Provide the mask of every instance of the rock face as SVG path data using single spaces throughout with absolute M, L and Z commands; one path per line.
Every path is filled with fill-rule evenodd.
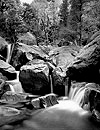
M 30 63 L 26 65 L 22 66 L 19 74 L 19 81 L 20 81 L 25 92 L 30 93 L 36 95 L 44 95 L 50 93 L 49 77 L 49 69 L 47 65 L 41 60 L 35 60 Z
M 0 38 L 0 59 L 4 60 L 5 61 L 6 61 L 7 53 L 7 47 L 8 43 L 5 41 L 6 40 L 1 37 Z
M 79 50 L 79 48 L 74 46 L 65 46 L 61 47 L 58 47 L 54 49 L 52 49 L 49 53 L 50 58 L 54 61 L 52 62 L 55 63 L 57 67 L 59 67 L 64 70 L 68 65 L 72 62 L 76 55 Z
M 69 66 L 67 66 L 66 76 L 69 77 L 70 81 L 72 80 L 73 81 L 80 82 L 80 83 L 84 82 L 88 83 L 86 85 L 78 89 L 78 85 L 73 91 L 79 90 L 77 92 L 76 99 L 80 100 L 80 102 L 82 101 L 82 104 L 84 105 L 80 105 L 84 108 L 86 108 L 90 109 L 91 112 L 93 112 L 93 116 L 94 116 L 100 120 L 100 113 L 100 111 L 98 112 L 98 108 L 99 110 L 100 108 L 100 103 L 98 103 L 100 99 L 100 37 L 99 33 L 90 38 L 90 43 L 83 47 L 72 62 Z M 72 86 L 69 87 L 69 88 L 71 87 L 72 90 Z M 99 87 L 99 91 L 98 93 L 98 89 Z M 79 96 L 80 94 L 80 98 L 78 98 Z M 81 100 L 79 99 L 83 99 Z M 75 99 L 75 96 L 74 97 Z
M 64 96 L 65 94 L 65 89 L 64 78 L 66 75 L 66 67 L 72 62 L 75 57 L 75 56 L 79 50 L 77 46 L 77 48 L 74 46 L 75 47 L 71 46 L 64 46 L 62 47 L 58 47 L 54 49 L 52 49 L 49 53 L 49 55 L 56 67 L 55 68 L 52 72 L 52 78 L 53 82 L 52 80 L 53 86 L 53 92 L 58 95 L 60 96 Z
M 96 110 L 99 112 L 100 112 L 100 85 L 99 85 L 95 83 L 87 83 L 85 86 L 86 89 L 85 90 L 83 101 L 85 101 L 83 103 L 83 107 L 84 109 L 85 105 L 88 105 L 91 112 L 95 109 Z
M 33 35 L 29 32 L 26 33 L 18 37 L 18 41 L 28 45 L 36 45 L 36 39 L 34 35 Z
M 26 45 L 22 43 L 17 43 L 14 48 L 14 50 L 12 56 L 11 63 L 15 68 L 16 70 L 20 70 L 20 67 L 24 65 L 28 62 L 33 60 L 34 59 L 44 59 L 48 57 L 48 55 L 47 55 L 37 46 L 36 45 L 32 46 Z
M 65 87 L 64 80 L 65 74 L 64 76 L 62 71 L 61 73 L 61 70 L 57 68 L 54 70 L 53 71 L 51 76 L 52 76 L 53 92 L 59 96 L 64 96 L 65 94 Z
M 5 78 L 4 79 L 12 80 L 16 79 L 16 73 L 15 68 L 11 66 L 11 65 L 7 63 L 2 60 L 0 60 L 0 71 Z
M 67 67 L 67 72 L 66 72 L 68 77 L 69 77 L 73 80 L 75 80 L 79 82 L 92 82 L 99 83 L 100 85 L 100 71 L 99 73 L 100 67 L 100 40 L 99 40 L 95 42 L 93 42 L 93 41 L 89 43 L 89 44 L 83 47 L 75 58 L 73 62 Z

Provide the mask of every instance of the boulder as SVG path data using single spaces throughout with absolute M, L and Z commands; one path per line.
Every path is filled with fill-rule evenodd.
M 62 47 L 57 47 L 53 49 L 49 52 L 49 56 L 51 60 L 52 58 L 53 63 L 58 67 L 59 67 L 63 70 L 65 70 L 68 65 L 72 62 L 78 52 L 80 48 L 76 46 L 64 46 Z
M 53 92 L 58 95 L 60 96 L 64 96 L 65 94 L 65 83 L 64 79 L 66 75 L 66 68 L 74 59 L 76 55 L 79 50 L 79 48 L 75 46 L 64 46 L 62 47 L 57 47 L 53 49 L 49 52 L 49 55 L 50 59 L 54 62 L 52 63 L 56 65 L 54 66 L 56 66 L 52 72 L 52 73 L 51 77 L 52 76 Z
M 100 111 L 100 85 L 95 83 L 78 82 L 72 82 L 71 84 L 71 88 L 68 96 L 69 98 L 70 99 L 74 101 L 75 102 L 84 109 L 92 112 L 95 108 L 96 111 L 97 109 L 99 113 Z
M 95 109 L 99 111 L 100 113 L 100 85 L 95 83 L 87 83 L 85 86 L 86 89 L 84 95 L 84 96 L 83 100 L 84 98 L 83 107 L 84 109 L 85 105 L 89 105 L 90 112 L 91 110 L 92 112 L 94 108 Z
M 52 106 L 59 103 L 58 102 L 58 101 L 55 94 L 51 93 L 49 94 L 48 94 L 44 96 L 38 97 L 40 98 L 36 98 L 32 100 L 31 99 L 31 103 L 35 109 L 45 108 L 48 107 Z
M 83 109 L 86 109 L 87 111 L 87 107 L 90 112 L 91 110 L 92 116 L 95 120 L 95 121 L 100 122 L 100 85 L 95 83 L 87 83 L 85 86 L 86 89 L 85 90 L 83 101 L 83 107 L 82 105 Z
M 11 60 L 10 64 L 11 62 L 11 66 L 12 64 L 14 66 L 16 70 L 20 70 L 20 67 L 24 65 L 28 62 L 33 60 L 34 59 L 40 59 L 44 60 L 49 57 L 48 56 L 48 55 L 45 54 L 41 49 L 41 48 L 35 45 L 34 46 L 26 45 L 22 43 L 17 43 L 14 48 Z
M 27 33 L 19 35 L 18 37 L 18 41 L 28 45 L 36 45 L 36 37 L 29 32 L 27 32 Z
M 30 93 L 36 95 L 44 95 L 50 93 L 49 77 L 49 69 L 47 65 L 48 64 L 43 63 L 45 62 L 41 60 L 33 60 L 33 61 L 26 65 L 22 66 L 19 74 L 19 81 L 20 81 L 25 92 Z
M 5 61 L 6 61 L 7 53 L 7 47 L 8 43 L 6 42 L 4 38 L 0 37 L 0 59 L 4 60 Z
M 89 82 L 100 83 L 100 71 L 99 73 L 100 67 L 100 40 L 99 40 L 95 42 L 91 41 L 93 42 L 91 42 L 87 45 L 83 47 L 72 62 L 68 67 L 67 65 L 67 69 L 66 74 L 68 78 L 69 76 L 71 80 L 75 80 L 79 82 Z
M 17 75 L 14 67 L 2 60 L 0 60 L 0 73 L 2 73 L 1 76 L 3 79 L 8 80 L 12 80 L 16 79 L 16 75 Z M 2 77 L 2 75 L 3 75 L 3 76 Z
M 54 93 L 58 95 L 59 96 L 64 96 L 65 94 L 65 86 L 64 79 L 66 75 L 64 75 L 66 74 L 62 72 L 59 68 L 55 68 L 52 72 L 51 76 L 52 80 L 53 92 Z

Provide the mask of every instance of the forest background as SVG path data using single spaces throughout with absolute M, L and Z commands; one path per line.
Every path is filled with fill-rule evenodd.
M 24 33 L 29 32 L 35 36 L 37 45 L 41 44 L 50 45 L 48 44 L 61 46 L 63 45 L 74 44 L 83 46 L 87 44 L 89 39 L 92 35 L 100 30 L 100 0 L 62 0 L 62 3 L 57 2 L 57 0 L 33 0 L 31 4 L 25 3 L 22 4 L 20 0 L 1 0 L 0 3 L 0 36 L 4 38 L 9 42 L 7 43 L 15 43 L 18 41 L 18 37 Z

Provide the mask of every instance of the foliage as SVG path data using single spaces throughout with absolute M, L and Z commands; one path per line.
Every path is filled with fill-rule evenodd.
M 37 44 L 39 42 L 45 41 L 44 40 L 46 36 L 45 37 L 46 33 L 46 24 L 45 19 L 46 15 L 41 17 L 40 16 L 39 10 L 36 10 L 38 9 L 34 6 L 32 5 L 34 4 L 30 5 L 26 3 L 24 3 L 23 6 L 23 10 L 22 17 L 25 22 L 27 26 L 29 31 L 36 36 L 37 40 Z
M 23 11 L 21 15 L 23 19 L 24 22 L 25 20 L 25 24 L 26 23 L 29 30 L 30 31 L 32 32 L 36 26 L 37 22 L 37 12 L 34 7 L 33 9 L 31 6 L 32 5 L 30 5 L 26 3 L 24 3 L 23 6 L 23 10 L 21 11 Z
M 69 8 L 68 0 L 63 0 L 63 2 L 60 8 L 59 17 L 60 15 L 60 23 L 64 25 L 65 26 L 67 26 L 68 19 L 69 11 L 68 6 Z
M 36 36 L 37 42 L 37 43 L 42 42 L 53 43 L 56 41 L 54 40 L 63 39 L 63 37 L 66 41 L 70 41 L 73 42 L 76 40 L 80 45 L 83 44 L 85 45 L 86 43 L 85 41 L 90 38 L 93 34 L 99 30 L 100 30 L 100 0 L 63 0 L 59 11 L 59 9 L 55 1 L 56 0 L 37 0 L 33 1 L 31 5 L 24 3 L 22 7 L 20 4 L 20 0 L 1 0 L 0 3 L 0 36 L 3 36 L 7 40 L 12 43 L 15 43 L 17 40 L 17 36 L 22 33 L 30 32 Z
M 77 35 L 78 35 L 76 31 L 71 30 L 66 27 L 61 27 L 59 30 L 59 35 L 60 39 L 64 39 L 62 40 L 68 43 L 72 43 L 76 44 L 75 41 L 76 39 L 77 41 Z
M 2 34 L 2 36 L 6 38 L 9 42 L 14 43 L 17 41 L 17 37 L 18 33 L 25 31 L 26 31 L 26 30 L 25 26 L 26 27 L 23 21 L 22 20 L 21 16 L 19 16 L 18 12 L 19 6 L 18 8 L 18 3 L 15 2 L 17 1 L 11 0 L 5 0 L 7 1 L 1 0 L 0 3 L 0 10 L 1 8 L 0 13 L 0 34 Z
M 88 39 L 97 31 L 100 29 L 100 0 L 66 0 L 68 1 L 63 0 L 63 2 L 60 8 L 60 18 L 62 22 L 63 20 L 63 25 L 68 29 L 74 31 L 78 32 L 77 33 L 77 37 L 76 37 L 78 44 L 82 45 L 83 43 L 85 46 L 87 39 Z M 67 33 L 67 32 L 66 30 L 66 36 L 65 33 L 63 33 L 63 36 L 66 37 Z
M 75 1 L 71 0 L 63 0 L 63 2 L 61 6 L 60 5 L 60 10 L 59 14 L 60 18 L 60 26 L 59 37 L 63 38 L 64 39 L 66 40 L 64 41 L 71 42 L 75 43 L 75 40 L 77 40 L 77 43 L 80 39 L 81 35 L 80 34 L 81 30 L 80 26 L 81 28 L 81 9 L 80 11 L 81 7 L 81 3 L 80 2 L 82 1 L 78 0 L 73 0 Z
M 69 1 L 71 2 L 71 7 L 70 14 L 71 18 L 70 19 L 70 23 L 73 29 L 73 30 L 78 31 L 81 21 L 81 11 L 82 5 L 80 0 L 73 0 Z
M 39 1 L 37 0 L 33 2 L 32 3 L 32 7 L 36 8 L 37 11 L 38 9 L 38 14 L 39 24 L 41 31 L 40 29 L 42 36 L 42 40 L 45 40 L 43 41 L 47 43 L 51 42 L 54 42 L 57 37 L 58 24 L 59 20 L 58 13 L 58 7 L 55 6 L 58 6 L 54 3 L 56 2 L 52 0 L 50 1 L 43 0 Z
M 82 20 L 83 21 L 82 24 L 82 36 L 83 40 L 90 38 L 92 35 L 100 29 L 100 1 L 94 1 L 92 0 L 92 1 L 84 3 L 83 5 L 83 9 Z

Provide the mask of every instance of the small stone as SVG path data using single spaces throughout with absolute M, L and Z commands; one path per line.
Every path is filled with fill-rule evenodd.
M 13 130 L 14 127 L 11 125 L 4 125 L 3 127 L 2 125 L 2 130 Z

